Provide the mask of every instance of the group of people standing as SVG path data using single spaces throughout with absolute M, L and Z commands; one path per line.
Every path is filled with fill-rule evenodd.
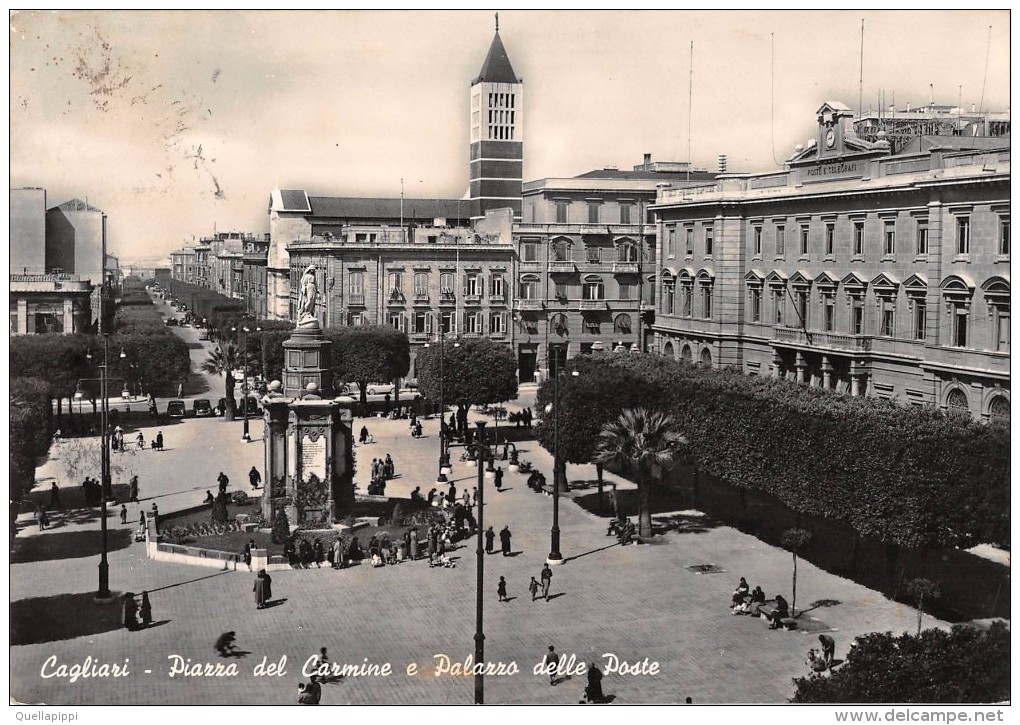
M 391 456 L 388 452 L 383 459 L 373 459 L 370 470 L 371 474 L 371 481 L 368 488 L 369 495 L 383 495 L 384 493 L 386 482 L 395 477 L 395 467 Z

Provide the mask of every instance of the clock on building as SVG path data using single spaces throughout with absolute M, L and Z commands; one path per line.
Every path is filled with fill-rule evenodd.
M 835 133 L 833 129 L 829 129 L 826 134 L 825 138 L 826 146 L 831 149 L 835 143 Z

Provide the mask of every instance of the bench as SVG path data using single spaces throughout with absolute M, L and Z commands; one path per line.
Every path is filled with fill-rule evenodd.
M 775 600 L 769 600 L 759 606 L 759 617 L 767 620 L 771 620 L 772 616 L 776 610 Z M 796 620 L 790 617 L 786 617 L 780 620 L 782 627 L 787 630 L 792 630 L 797 628 L 797 624 Z

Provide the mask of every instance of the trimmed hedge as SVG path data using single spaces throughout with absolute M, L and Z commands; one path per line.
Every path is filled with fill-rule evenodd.
M 969 546 L 984 542 L 1009 547 L 1009 424 L 979 424 L 967 416 L 927 408 L 903 407 L 889 401 L 857 397 L 766 378 L 744 376 L 740 371 L 707 369 L 659 357 L 604 354 L 571 360 L 582 374 L 567 381 L 568 389 L 583 385 L 586 377 L 599 381 L 598 409 L 575 403 L 585 395 L 563 395 L 564 418 L 582 417 L 586 426 L 614 417 L 622 408 L 639 404 L 656 406 L 676 416 L 689 443 L 685 450 L 698 468 L 738 486 L 766 491 L 796 512 L 843 521 L 860 534 L 904 546 Z M 552 400 L 552 384 L 545 382 L 539 400 Z M 540 430 L 545 447 L 552 435 Z

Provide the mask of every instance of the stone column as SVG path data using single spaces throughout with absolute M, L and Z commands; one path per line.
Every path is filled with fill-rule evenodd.
M 795 363 L 796 371 L 796 379 L 799 384 L 803 384 L 805 381 L 806 362 L 801 352 L 797 351 Z
M 17 334 L 23 335 L 28 333 L 28 316 L 27 307 L 28 309 L 27 299 L 17 299 Z
M 832 366 L 829 360 L 828 356 L 822 356 L 822 365 L 821 365 L 823 377 L 822 382 L 822 387 L 825 389 L 831 389 L 832 385 Z
M 74 305 L 73 300 L 69 298 L 65 298 L 63 301 L 63 328 L 65 333 L 70 333 L 75 332 L 73 312 Z
M 772 377 L 777 379 L 781 377 L 782 365 L 782 360 L 777 350 L 774 350 L 773 358 L 772 363 Z

